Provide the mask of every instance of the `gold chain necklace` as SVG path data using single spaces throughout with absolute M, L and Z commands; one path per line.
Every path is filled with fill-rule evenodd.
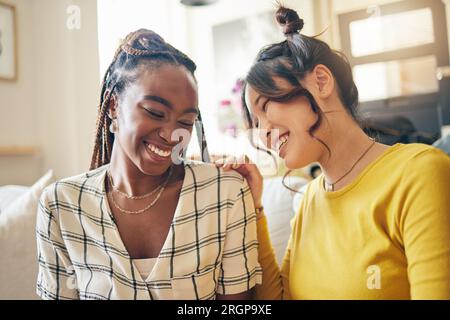
M 158 186 L 158 187 L 146 194 L 139 196 L 128 195 L 120 190 L 114 185 L 111 174 L 108 171 L 108 178 L 113 190 L 114 191 L 120 194 L 128 199 L 136 200 L 141 199 L 147 198 L 155 193 L 160 189 L 161 189 L 162 185 Z
M 111 193 L 111 199 L 114 206 L 117 209 L 121 212 L 127 214 L 133 215 L 137 215 L 142 213 L 148 210 L 152 207 L 154 206 L 161 196 L 167 185 L 173 172 L 173 168 L 171 165 L 169 173 L 166 179 L 162 185 L 161 186 L 160 190 L 154 200 L 148 205 L 144 208 L 139 210 L 133 211 L 127 210 L 122 208 L 118 205 L 114 199 L 113 193 Z M 106 174 L 110 175 L 109 172 Z
M 334 191 L 334 186 L 344 178 L 353 170 L 356 165 L 369 151 L 375 144 L 376 143 L 375 139 L 371 138 L 369 139 L 373 141 L 372 142 L 371 144 L 358 159 L 346 173 L 337 180 L 335 182 L 331 183 L 327 182 L 325 178 L 324 180 L 325 186 L 326 191 Z M 327 189 L 327 185 L 329 186 Z

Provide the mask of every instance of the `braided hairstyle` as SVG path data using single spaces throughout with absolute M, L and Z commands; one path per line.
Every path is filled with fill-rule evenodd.
M 140 74 L 138 71 L 143 65 L 147 68 L 155 68 L 163 64 L 181 65 L 185 67 L 192 75 L 195 79 L 194 73 L 196 69 L 195 63 L 187 56 L 169 44 L 165 42 L 163 38 L 151 30 L 140 29 L 127 35 L 117 50 L 111 63 L 105 73 L 101 87 L 100 103 L 98 109 L 98 115 L 96 126 L 93 152 L 90 167 L 90 171 L 110 162 L 114 140 L 114 134 L 108 131 L 112 121 L 108 115 L 108 108 L 113 94 L 120 95 L 128 85 L 137 80 Z

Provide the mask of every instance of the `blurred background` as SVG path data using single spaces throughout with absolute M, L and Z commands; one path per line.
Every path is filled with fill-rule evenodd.
M 271 238 L 278 261 L 283 257 L 290 231 L 289 222 L 298 210 L 302 194 L 282 187 L 284 167 L 276 156 L 271 157 L 252 148 L 243 129 L 240 95 L 243 79 L 260 47 L 284 39 L 274 19 L 275 3 L 271 0 L 0 0 L 0 299 L 36 299 L 35 288 L 37 274 L 35 224 L 39 198 L 44 188 L 55 180 L 87 171 L 90 163 L 100 90 L 100 81 L 120 41 L 129 32 L 141 28 L 153 29 L 173 45 L 188 54 L 198 65 L 197 77 L 199 85 L 200 104 L 209 150 L 212 155 L 246 153 L 259 164 L 265 174 L 263 200 Z M 450 0 L 284 0 L 283 4 L 297 10 L 306 23 L 302 33 L 313 36 L 323 32 L 320 38 L 348 56 L 360 94 L 360 116 L 365 130 L 385 144 L 421 142 L 434 145 L 450 154 L 450 99 L 449 34 Z M 316 164 L 293 173 L 285 182 L 294 190 L 303 190 L 320 169 Z M 187 155 L 198 156 L 199 147 L 194 136 Z
M 191 56 L 198 65 L 197 75 L 200 93 L 200 103 L 209 147 L 211 154 L 253 152 L 241 130 L 240 80 L 244 76 L 261 46 L 284 39 L 274 20 L 275 2 L 270 0 L 44 0 L 0 0 L 0 185 L 12 184 L 29 185 L 50 168 L 58 178 L 87 171 L 90 160 L 101 78 L 119 42 L 128 32 L 141 28 L 153 29 L 173 45 Z M 430 0 L 383 1 L 379 0 L 285 0 L 284 4 L 297 10 L 305 22 L 304 35 L 315 35 L 325 31 L 320 38 L 346 54 L 352 66 L 361 99 L 360 113 L 367 122 L 367 130 L 373 131 L 384 143 L 413 142 L 435 143 L 450 122 L 448 73 L 449 55 L 447 22 L 450 12 L 450 1 Z M 192 139 L 189 154 L 199 153 L 196 139 Z

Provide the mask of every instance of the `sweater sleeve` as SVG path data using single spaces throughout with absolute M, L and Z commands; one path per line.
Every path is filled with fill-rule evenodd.
M 282 263 L 281 270 L 277 262 L 274 250 L 270 240 L 266 216 L 264 216 L 258 220 L 257 233 L 259 244 L 259 261 L 263 270 L 262 285 L 256 286 L 256 299 L 261 300 L 278 300 L 280 299 L 287 300 L 291 299 L 289 288 L 289 276 L 291 264 L 290 258 L 291 254 L 291 245 L 295 238 L 295 234 L 292 232 L 299 214 L 291 220 L 291 233 Z
M 411 299 L 450 299 L 450 162 L 450 158 L 440 151 L 433 149 L 428 149 L 408 161 L 403 177 L 403 184 L 406 188 L 404 193 L 405 199 L 400 218 L 400 230 L 408 263 L 408 275 L 410 286 Z
M 256 285 L 255 300 L 277 300 L 281 299 L 283 290 L 282 286 L 280 270 L 276 259 L 274 250 L 270 239 L 266 217 L 264 216 L 257 221 L 257 235 L 259 244 L 258 251 L 259 262 L 262 268 L 262 284 L 257 286 Z

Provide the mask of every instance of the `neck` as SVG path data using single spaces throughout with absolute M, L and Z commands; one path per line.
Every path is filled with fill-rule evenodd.
M 160 175 L 151 175 L 145 174 L 138 168 L 135 165 L 119 148 L 113 148 L 109 169 L 109 173 L 113 181 L 115 188 L 129 195 L 143 195 L 153 190 L 164 182 L 167 177 L 166 171 Z
M 351 121 L 342 121 L 329 121 L 332 123 L 330 132 L 333 132 L 324 141 L 330 148 L 331 156 L 326 150 L 319 161 L 327 183 L 333 183 L 342 178 L 342 180 L 333 187 L 341 188 L 347 184 L 370 163 L 372 156 L 371 150 L 358 161 L 358 160 L 373 143 L 373 142 L 355 122 Z M 349 172 L 348 172 L 355 163 L 355 167 Z

